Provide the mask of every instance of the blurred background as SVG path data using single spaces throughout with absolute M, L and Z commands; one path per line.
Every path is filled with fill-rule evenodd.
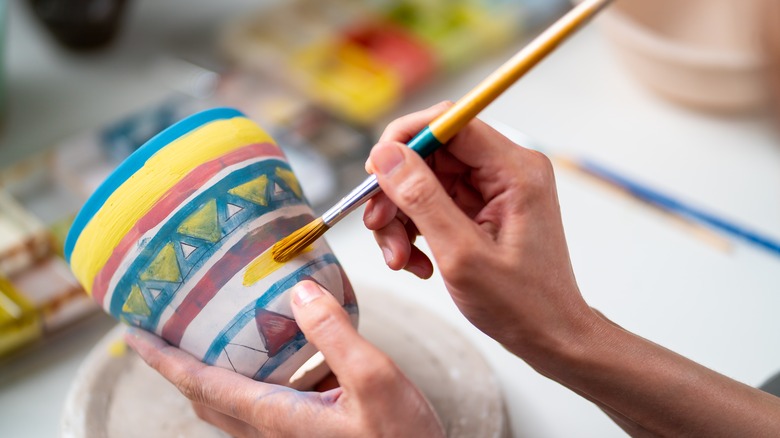
M 53 382 L 71 378 L 78 363 L 53 338 L 90 345 L 113 324 L 99 313 L 77 284 L 62 257 L 63 239 L 76 212 L 103 179 L 127 156 L 161 130 L 189 114 L 214 106 L 235 106 L 268 130 L 285 150 L 315 210 L 321 211 L 364 177 L 363 160 L 389 120 L 440 101 L 457 98 L 572 5 L 568 0 L 229 0 L 207 2 L 188 0 L 0 0 L 0 335 L 0 391 L 28 375 L 30 363 L 48 373 Z M 684 144 L 692 138 L 701 143 L 696 151 L 725 149 L 724 142 L 752 141 L 764 148 L 758 153 L 762 173 L 744 164 L 728 171 L 740 181 L 761 174 L 765 186 L 779 187 L 775 105 L 780 98 L 780 3 L 772 0 L 619 0 L 594 26 L 539 67 L 484 115 L 497 124 L 527 133 L 515 139 L 548 152 L 583 152 L 672 190 L 691 182 L 688 194 L 710 205 L 734 205 L 734 217 L 777 232 L 778 207 L 745 204 L 743 189 L 714 179 L 721 163 L 740 163 L 736 149 L 724 152 L 705 178 L 690 177 L 690 169 L 703 165 Z M 80 330 L 75 323 L 87 320 L 92 324 Z M 688 161 L 669 160 L 671 151 Z M 54 368 L 61 359 L 68 366 Z

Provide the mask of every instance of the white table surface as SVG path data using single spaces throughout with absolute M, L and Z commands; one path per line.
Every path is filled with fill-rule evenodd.
M 780 139 L 768 115 L 741 117 L 715 116 L 689 111 L 657 98 L 634 81 L 617 61 L 607 42 L 594 27 L 584 30 L 484 112 L 484 117 L 511 136 L 516 129 L 537 139 L 546 150 L 586 156 L 669 193 L 780 239 Z M 715 248 L 656 211 L 615 194 L 561 168 L 557 173 L 565 228 L 579 285 L 588 302 L 624 327 L 740 381 L 757 386 L 780 369 L 780 317 L 780 257 L 733 239 L 729 253 Z M 230 7 L 194 6 L 174 22 L 163 20 L 158 12 L 173 11 L 185 1 L 155 2 L 148 0 L 131 4 L 132 18 L 118 44 L 130 56 L 114 50 L 104 57 L 71 55 L 57 48 L 35 28 L 21 2 L 11 2 L 7 85 L 12 99 L 0 146 L 0 163 L 8 163 L 65 135 L 105 122 L 155 100 L 162 88 L 143 82 L 144 69 L 139 60 L 151 59 L 157 51 L 181 54 L 188 50 L 181 37 L 194 27 L 203 30 L 200 41 L 207 41 L 217 22 L 229 17 Z M 356 213 L 328 233 L 327 238 L 360 293 L 360 287 L 380 287 L 427 308 L 462 330 L 489 361 L 504 389 L 515 437 L 621 436 L 625 435 L 592 404 L 538 374 L 468 324 L 450 301 L 440 278 L 423 281 L 385 269 L 379 252 Z M 96 340 L 114 323 L 101 316 L 85 322 L 52 342 L 0 369 L 0 435 L 11 437 L 56 436 L 63 401 L 80 363 Z M 458 96 L 503 60 L 503 53 L 409 101 L 399 112 Z M 154 50 L 130 43 L 135 38 L 161 41 Z M 230 1 L 233 13 L 243 5 Z

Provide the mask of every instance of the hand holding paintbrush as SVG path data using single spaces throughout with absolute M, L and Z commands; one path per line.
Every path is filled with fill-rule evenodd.
M 576 30 L 613 0 L 585 0 L 555 23 L 446 111 L 440 115 L 408 142 L 407 146 L 422 156 L 425 157 L 451 139 L 470 121 L 488 105 L 543 59 Z M 344 198 L 320 217 L 275 244 L 272 249 L 273 257 L 277 262 L 286 262 L 294 257 L 319 238 L 331 227 L 370 198 L 380 191 L 376 177 L 371 176 Z

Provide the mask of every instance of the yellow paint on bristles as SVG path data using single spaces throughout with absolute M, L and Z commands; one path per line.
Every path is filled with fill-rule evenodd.
M 272 248 L 273 260 L 280 263 L 286 262 L 290 260 L 310 246 L 326 232 L 329 227 L 324 222 L 323 218 L 318 218 L 279 241 Z

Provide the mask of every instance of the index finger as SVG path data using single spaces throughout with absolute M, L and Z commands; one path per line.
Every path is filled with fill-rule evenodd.
M 524 149 L 505 137 L 486 123 L 478 119 L 473 119 L 458 134 L 446 143 L 446 150 L 456 159 L 472 168 L 486 168 L 503 166 L 506 162 L 506 155 L 509 150 L 520 150 Z M 442 102 L 424 110 L 403 116 L 391 122 L 380 137 L 380 142 L 387 141 L 406 143 L 430 123 L 449 108 L 453 106 L 453 102 Z M 369 165 L 366 170 L 371 170 Z
M 295 396 L 294 402 L 299 403 L 308 395 L 285 387 L 256 381 L 230 370 L 204 364 L 189 354 L 170 345 L 160 338 L 143 330 L 131 328 L 125 336 L 125 340 L 141 357 L 145 362 L 178 388 L 181 393 L 191 400 L 233 417 L 256 425 L 265 418 L 271 420 L 277 425 L 282 421 L 296 421 L 282 408 L 292 401 L 291 397 Z M 262 412 L 262 418 L 256 414 Z
M 433 120 L 453 105 L 452 102 L 444 101 L 423 110 L 403 116 L 390 122 L 380 137 L 379 142 L 386 141 L 406 143 Z

